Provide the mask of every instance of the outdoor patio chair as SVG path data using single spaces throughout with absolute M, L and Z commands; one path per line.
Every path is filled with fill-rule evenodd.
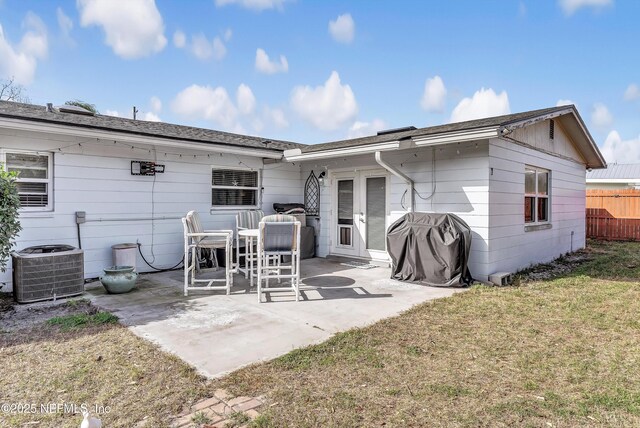
M 261 210 L 247 210 L 238 212 L 236 216 L 236 234 L 235 238 L 236 256 L 236 262 L 234 272 L 244 272 L 246 279 L 249 275 L 248 263 L 246 259 L 245 261 L 246 268 L 240 268 L 240 236 L 238 232 L 241 230 L 252 229 L 258 229 L 260 222 L 264 216 L 264 212 Z
M 259 232 L 257 254 L 257 290 L 260 303 L 262 300 L 262 295 L 268 293 L 276 291 L 286 291 L 293 290 L 297 302 L 299 300 L 300 270 L 300 237 L 301 223 L 292 216 L 288 215 L 271 215 L 263 218 L 259 225 Z M 284 280 L 290 280 L 289 286 L 269 287 L 269 279 Z M 288 261 L 283 260 L 284 255 L 289 257 Z
M 198 214 L 194 211 L 190 211 L 182 220 L 184 232 L 184 295 L 187 296 L 189 290 L 225 290 L 226 294 L 230 294 L 230 290 L 233 283 L 232 251 L 233 235 L 233 231 L 229 230 L 204 230 Z M 225 248 L 225 274 L 223 279 L 196 279 L 196 272 L 200 272 L 200 264 L 201 258 L 200 251 L 203 249 L 209 249 L 212 254 L 212 259 L 215 260 L 215 267 L 217 270 L 219 266 L 217 258 L 216 249 Z M 196 283 L 204 283 L 207 285 L 197 287 Z M 214 286 L 213 283 L 224 283 L 224 285 Z

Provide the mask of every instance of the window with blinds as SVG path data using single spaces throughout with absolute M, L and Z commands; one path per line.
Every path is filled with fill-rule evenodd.
M 249 208 L 258 208 L 259 204 L 259 171 L 239 169 L 222 169 L 212 168 L 212 206 L 215 208 L 232 208 L 236 207 Z
M 52 207 L 52 176 L 51 171 L 52 155 L 46 153 L 20 152 L 6 151 L 0 160 L 5 166 L 6 170 L 17 173 L 17 178 L 16 182 L 20 199 L 22 209 L 28 211 L 35 211 L 50 210 Z

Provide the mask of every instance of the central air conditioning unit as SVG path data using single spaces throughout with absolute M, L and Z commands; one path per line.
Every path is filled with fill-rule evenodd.
M 78 295 L 84 293 L 84 264 L 83 251 L 68 245 L 45 245 L 30 247 L 12 254 L 13 276 L 13 289 L 14 299 L 19 303 L 26 303 Z

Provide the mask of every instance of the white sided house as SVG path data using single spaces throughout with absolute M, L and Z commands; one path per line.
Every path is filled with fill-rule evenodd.
M 385 248 L 386 228 L 406 211 L 448 212 L 458 215 L 472 228 L 473 236 L 469 267 L 475 279 L 486 281 L 493 272 L 513 272 L 534 263 L 544 262 L 585 246 L 585 170 L 606 167 L 605 161 L 573 105 L 419 129 L 409 128 L 381 132 L 374 136 L 323 144 L 305 145 L 176 125 L 86 114 L 69 109 L 0 102 L 0 163 L 19 173 L 18 186 L 23 205 L 20 218 L 23 228 L 17 240 L 17 248 L 47 244 L 83 245 L 86 278 L 98 277 L 112 263 L 111 245 L 128 242 L 140 242 L 143 255 L 155 266 L 171 267 L 180 261 L 183 249 L 181 217 L 189 210 L 198 211 L 207 229 L 235 229 L 234 215 L 240 210 L 262 209 L 269 214 L 274 202 L 306 202 L 307 224 L 316 228 L 316 255 L 388 260 Z M 11 269 L 0 276 L 1 291 L 11 291 Z M 139 175 L 149 166 L 143 162 L 155 162 L 156 175 Z M 86 223 L 76 226 L 77 212 L 85 212 Z M 138 271 L 150 270 L 140 259 Z

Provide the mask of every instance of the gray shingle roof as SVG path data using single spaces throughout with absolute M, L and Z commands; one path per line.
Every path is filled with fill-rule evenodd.
M 587 173 L 586 180 L 593 179 L 636 179 L 636 180 L 640 179 L 640 164 L 608 164 L 606 169 L 593 170 Z
M 566 109 L 571 106 L 562 106 L 529 111 L 506 115 L 448 124 L 422 128 L 411 130 L 364 137 L 355 139 L 343 140 L 320 144 L 316 144 L 300 147 L 302 153 L 309 153 L 318 151 L 350 147 L 394 141 L 406 139 L 417 136 L 422 136 L 439 134 L 443 133 L 495 126 L 502 126 L 536 117 L 542 115 Z
M 0 117 L 12 118 L 86 128 L 121 132 L 139 135 L 202 143 L 219 144 L 241 147 L 280 151 L 302 146 L 295 143 L 277 140 L 271 140 L 260 137 L 242 135 L 219 131 L 159 122 L 153 122 L 102 115 L 90 116 L 70 113 L 48 112 L 44 106 L 3 101 L 0 101 Z

